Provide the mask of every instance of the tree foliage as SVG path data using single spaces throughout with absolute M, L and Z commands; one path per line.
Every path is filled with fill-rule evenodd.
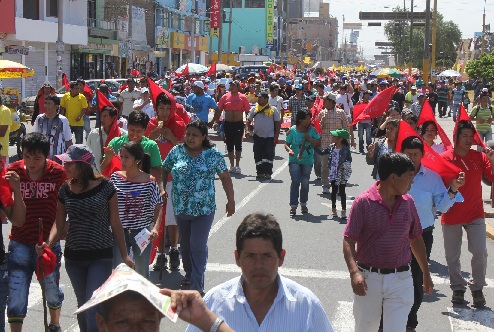
M 470 61 L 467 64 L 465 69 L 467 74 L 470 78 L 481 78 L 485 81 L 490 81 L 494 80 L 494 53 L 483 53 L 478 60 Z
M 437 17 L 436 48 L 436 68 L 442 67 L 444 58 L 444 67 L 451 68 L 456 60 L 457 46 L 461 39 L 461 33 L 457 24 L 451 21 L 444 21 L 443 16 L 438 12 Z M 391 51 L 397 52 L 397 64 L 401 65 L 408 62 L 409 56 L 410 21 L 389 21 L 385 26 L 385 35 L 392 44 Z M 423 59 L 425 27 L 419 27 L 413 26 L 412 53 L 412 59 L 413 67 L 423 68 Z M 404 9 L 399 7 L 392 10 L 395 12 L 404 12 Z M 432 19 L 431 24 L 429 40 L 432 44 Z

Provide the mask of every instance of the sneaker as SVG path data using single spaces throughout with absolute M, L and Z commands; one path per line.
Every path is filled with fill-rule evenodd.
M 235 173 L 235 167 L 231 166 L 230 165 L 229 172 L 231 173 Z
M 464 290 L 454 290 L 453 293 L 451 301 L 454 304 L 465 304 L 464 296 L 465 292 Z
M 306 206 L 301 206 L 301 211 L 303 214 L 307 214 L 308 212 L 308 207 Z
M 416 329 L 411 327 L 406 327 L 406 332 L 416 332 Z
M 176 249 L 170 249 L 169 258 L 170 256 L 170 269 L 174 269 L 173 270 L 181 268 L 180 267 L 180 254 L 178 250 Z
M 155 262 L 152 267 L 152 270 L 155 271 L 160 271 L 162 265 L 165 270 L 167 266 L 167 258 L 165 254 L 158 254 L 156 258 Z
M 235 173 L 237 174 L 241 174 L 241 168 L 239 167 L 235 167 L 234 170 Z
M 257 174 L 256 176 L 256 180 L 263 180 L 265 178 L 265 174 Z
M 336 208 L 332 208 L 332 217 L 334 218 L 338 218 L 337 210 Z
M 52 324 L 50 323 L 48 327 L 48 331 L 51 332 L 61 332 L 62 330 L 59 324 Z
M 482 290 L 481 290 L 472 291 L 473 304 L 471 305 L 476 308 L 484 307 L 486 303 L 485 297 L 484 296 Z
M 270 180 L 272 177 L 270 174 L 264 174 L 264 178 Z
M 346 210 L 342 210 L 341 213 L 341 219 L 346 220 L 347 218 L 346 214 Z
M 328 187 L 323 187 L 322 193 L 325 194 L 329 194 L 330 192 L 330 191 Z

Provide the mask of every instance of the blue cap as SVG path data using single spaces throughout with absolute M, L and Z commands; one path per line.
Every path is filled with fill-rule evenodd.
M 278 80 L 278 83 L 285 83 L 285 79 L 282 77 L 281 76 Z
M 301 84 L 297 84 L 296 86 L 295 84 L 295 89 L 299 89 L 302 90 L 303 89 L 303 85 Z
M 288 85 L 292 85 L 292 81 L 291 80 L 287 80 L 289 81 L 286 81 L 287 86 Z

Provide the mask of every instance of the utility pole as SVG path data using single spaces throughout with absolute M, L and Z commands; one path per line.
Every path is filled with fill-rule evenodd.
M 413 37 L 413 0 L 411 0 L 411 8 L 410 12 L 411 14 L 410 25 L 410 29 L 409 48 L 409 59 L 408 66 L 409 76 L 413 75 L 412 74 L 412 57 Z
M 220 22 L 219 27 L 218 47 L 218 59 L 217 63 L 222 63 L 222 34 L 223 30 L 222 26 L 223 24 L 222 5 L 222 1 L 219 1 L 219 11 L 221 14 Z
M 132 53 L 133 47 L 132 24 L 132 18 L 133 14 L 132 10 L 133 4 L 133 0 L 129 0 L 128 9 L 128 35 L 129 41 L 128 60 L 128 68 L 133 69 L 133 51 Z
M 430 53 L 429 46 L 430 24 L 430 0 L 426 0 L 426 10 L 425 31 L 424 41 L 423 62 L 423 79 L 426 85 L 429 80 L 429 51 Z
M 63 35 L 63 0 L 58 0 L 58 35 L 56 44 L 57 46 L 56 50 L 57 58 L 56 82 L 56 88 L 59 89 L 62 85 L 62 56 L 64 48 Z
M 484 54 L 485 38 L 485 21 L 486 17 L 485 10 L 485 4 L 484 6 L 483 18 L 482 31 L 482 35 L 481 50 L 481 54 Z
M 231 38 L 232 20 L 232 13 L 233 1 L 231 0 L 230 1 L 229 18 L 228 23 L 229 27 L 228 28 L 228 38 L 227 51 L 228 55 L 227 60 L 227 65 L 230 65 L 231 51 Z
M 196 45 L 195 44 L 195 26 L 196 28 L 195 19 L 195 9 L 193 8 L 191 12 L 192 13 L 191 20 L 192 24 L 191 29 L 191 57 L 190 61 L 193 63 L 196 63 L 195 58 L 196 57 L 195 50 Z
M 437 22 L 437 0 L 434 0 L 433 18 L 432 35 L 432 44 L 431 69 L 435 71 L 436 67 L 436 46 Z M 435 80 L 435 76 L 431 76 L 431 80 L 434 84 Z

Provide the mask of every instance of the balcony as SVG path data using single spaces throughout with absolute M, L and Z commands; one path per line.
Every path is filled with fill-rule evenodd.
M 117 29 L 115 21 L 110 21 L 98 20 L 90 18 L 87 19 L 88 33 L 89 37 L 108 39 L 117 40 Z

